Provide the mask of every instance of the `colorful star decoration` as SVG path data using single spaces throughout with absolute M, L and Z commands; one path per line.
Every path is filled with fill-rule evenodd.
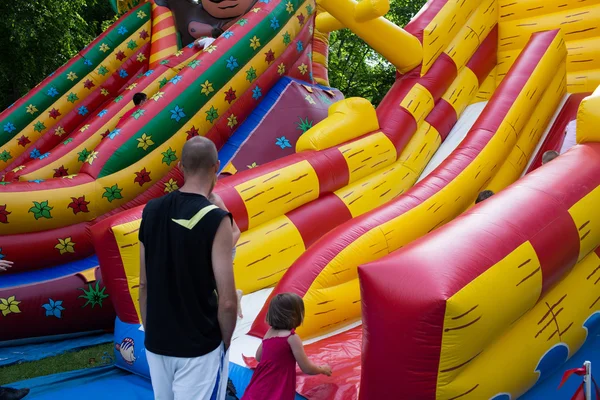
M 148 38 L 149 36 L 148 32 L 145 29 L 141 31 L 140 30 L 139 35 L 140 39 L 144 40 Z
M 265 52 L 265 62 L 269 63 L 269 64 L 273 62 L 275 60 L 275 56 L 274 52 L 270 49 L 269 50 L 266 54 Z
M 101 52 L 102 51 L 104 53 L 110 49 L 110 48 L 107 44 L 103 43 L 102 43 L 99 48 Z
M 34 114 L 38 112 L 38 110 L 35 105 L 31 104 L 26 107 L 26 112 L 33 115 Z
M 225 101 L 226 101 L 230 104 L 235 100 L 237 99 L 236 92 L 231 86 L 227 92 L 225 92 Z
M 238 124 L 237 117 L 233 114 L 227 118 L 228 123 L 227 124 L 228 127 L 233 128 Z
M 73 81 L 77 79 L 78 78 L 76 74 L 72 71 L 67 74 L 67 79 L 71 81 Z
M 186 140 L 190 140 L 191 138 L 199 135 L 199 130 L 194 126 L 193 126 L 185 133 L 187 133 L 187 137 Z
M 55 119 L 61 115 L 60 111 L 54 108 L 52 108 L 49 112 L 49 117 Z
M 125 53 L 121 50 L 119 50 L 116 54 L 115 56 L 117 60 L 121 61 L 125 59 L 126 57 Z
M 88 89 L 88 90 L 94 87 L 96 85 L 89 79 L 87 79 L 84 83 L 84 88 Z

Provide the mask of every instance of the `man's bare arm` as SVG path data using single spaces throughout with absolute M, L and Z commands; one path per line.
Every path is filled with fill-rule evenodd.
M 142 322 L 144 329 L 146 328 L 145 322 L 146 322 L 147 287 L 146 274 L 145 251 L 144 244 L 140 240 L 140 262 L 139 285 L 139 305 Z
M 225 211 L 229 212 L 229 211 L 224 202 L 220 196 L 213 192 L 209 195 L 208 200 L 210 201 L 215 205 Z M 234 219 L 232 219 L 233 237 L 233 245 L 235 246 L 241 235 L 241 232 L 237 224 Z
M 221 223 L 215 236 L 212 249 L 212 260 L 218 295 L 218 319 L 225 348 L 229 348 L 236 323 L 237 317 L 237 296 L 235 288 L 231 251 L 233 245 L 232 238 L 232 228 L 229 218 L 224 218 Z

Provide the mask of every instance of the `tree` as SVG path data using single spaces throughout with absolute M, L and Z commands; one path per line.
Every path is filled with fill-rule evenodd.
M 349 30 L 345 29 L 332 33 L 330 41 L 329 77 L 331 86 L 340 89 L 346 97 L 363 97 L 369 100 L 376 106 L 382 99 L 395 80 L 395 67 L 373 50 L 363 41 Z M 386 17 L 399 26 L 405 26 L 411 19 L 425 4 L 426 0 L 390 0 L 390 10 Z
M 0 112 L 24 95 L 47 76 L 69 60 L 94 39 L 114 20 L 114 13 L 108 0 L 0 0 L 0 78 Z

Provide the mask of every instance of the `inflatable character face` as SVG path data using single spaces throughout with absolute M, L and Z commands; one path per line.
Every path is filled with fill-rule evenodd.
M 244 14 L 254 5 L 255 1 L 251 0 L 202 0 L 201 3 L 204 9 L 212 16 L 221 19 L 228 19 L 240 17 Z
M 181 40 L 183 46 L 190 44 L 196 39 L 204 37 L 211 37 L 216 38 L 221 35 L 224 31 L 230 27 L 255 4 L 257 0 L 201 0 L 200 4 L 195 3 L 190 0 L 154 0 L 157 5 L 167 7 L 172 11 Z

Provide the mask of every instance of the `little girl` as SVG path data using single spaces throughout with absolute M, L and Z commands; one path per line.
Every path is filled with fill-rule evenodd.
M 295 399 L 296 375 L 296 362 L 305 374 L 313 375 L 322 374 L 330 376 L 332 371 L 329 365 L 317 366 L 309 360 L 305 353 L 301 339 L 295 333 L 295 329 L 302 324 L 304 316 L 304 304 L 301 297 L 292 293 L 283 293 L 275 296 L 270 303 L 266 318 L 267 322 L 271 327 L 265 336 L 256 353 L 256 359 L 259 363 L 241 400 L 291 400 Z

